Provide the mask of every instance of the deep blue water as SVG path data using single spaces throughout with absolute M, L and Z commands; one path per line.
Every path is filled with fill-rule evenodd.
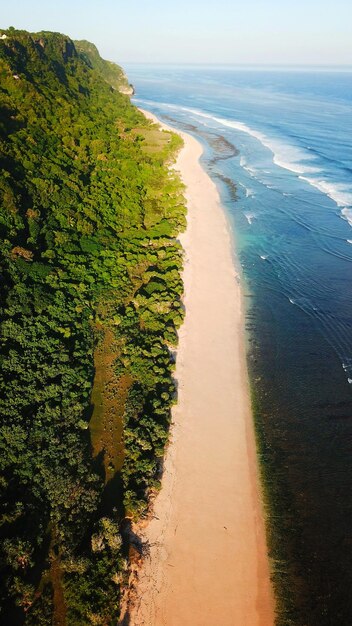
M 352 71 L 255 70 L 228 68 L 183 68 L 156 66 L 128 66 L 127 72 L 136 89 L 136 103 L 178 128 L 183 128 L 196 135 L 205 146 L 204 164 L 217 183 L 232 224 L 245 295 L 249 366 L 262 464 L 270 506 L 269 538 L 275 573 L 275 583 L 284 603 L 278 624 L 351 626 L 352 622 L 352 147 Z

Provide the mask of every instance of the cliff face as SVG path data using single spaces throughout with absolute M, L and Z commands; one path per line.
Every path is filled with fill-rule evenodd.
M 102 59 L 95 45 L 85 40 L 84 40 L 74 42 L 77 50 L 81 55 L 94 69 L 98 70 L 102 77 L 113 87 L 122 93 L 128 95 L 133 95 L 134 91 L 132 85 L 129 84 L 127 77 L 120 66 L 112 62 Z
M 129 96 L 133 96 L 135 92 L 132 84 L 127 84 L 129 85 L 125 87 L 120 85 L 119 92 Z M 126 78 L 127 80 L 127 77 Z
M 185 221 L 181 184 L 165 164 L 172 159 L 180 140 L 171 133 L 161 133 L 115 88 L 126 80 L 118 67 L 102 60 L 93 45 L 89 54 L 64 35 L 49 32 L 31 33 L 10 29 L 0 32 L 0 520 L 0 623 L 9 626 L 86 626 L 90 624 L 115 624 L 119 612 L 120 592 L 126 578 L 127 539 L 120 536 L 120 524 L 125 516 L 137 516 L 148 506 L 148 493 L 158 485 L 158 471 L 168 433 L 171 406 L 175 394 L 170 349 L 176 342 L 176 330 L 182 319 L 180 270 L 183 256 L 176 238 Z

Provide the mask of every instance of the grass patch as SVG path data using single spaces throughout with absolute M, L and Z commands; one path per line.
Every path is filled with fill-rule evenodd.
M 133 380 L 129 373 L 119 376 L 115 373 L 114 364 L 120 352 L 118 344 L 111 329 L 101 329 L 102 337 L 95 351 L 94 357 L 95 375 L 92 393 L 92 403 L 94 407 L 92 417 L 89 425 L 94 458 L 102 453 L 105 476 L 105 483 L 109 482 L 117 472 L 121 469 L 124 459 L 123 422 L 123 418 L 128 392 Z
M 169 146 L 171 144 L 173 133 L 165 130 L 161 131 L 157 129 L 158 128 L 154 125 L 150 128 L 145 128 L 141 129 L 139 128 L 134 131 L 136 140 L 141 142 L 142 151 L 148 154 L 154 154 L 163 151 L 165 147 Z

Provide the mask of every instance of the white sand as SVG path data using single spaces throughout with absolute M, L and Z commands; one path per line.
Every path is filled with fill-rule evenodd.
M 240 288 L 234 267 L 229 231 L 216 186 L 198 163 L 203 149 L 193 137 L 180 132 L 185 142 L 176 165 L 187 188 L 188 218 L 187 232 L 181 238 L 185 253 L 185 269 L 184 273 L 186 318 L 180 331 L 176 370 L 179 398 L 174 411 L 171 440 L 166 459 L 161 491 L 155 501 L 154 516 L 142 534 L 151 544 L 151 553 L 140 571 L 135 605 L 131 610 L 130 626 L 272 626 L 274 622 L 274 606 L 271 589 L 260 491 L 244 349 L 242 301 Z

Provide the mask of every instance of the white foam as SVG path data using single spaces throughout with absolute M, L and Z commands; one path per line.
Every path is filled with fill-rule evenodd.
M 241 156 L 240 159 L 240 165 L 244 170 L 248 172 L 253 176 L 255 177 L 255 174 L 257 174 L 257 170 L 254 168 L 248 165 L 246 158 L 243 156 Z
M 352 227 L 352 209 L 346 207 L 342 209 L 341 214 L 344 220 L 345 219 Z M 352 243 L 352 241 L 350 240 L 346 240 L 350 243 Z M 352 202 L 351 203 L 352 205 Z
M 183 106 L 179 107 L 179 108 L 185 111 L 190 112 L 200 117 L 202 117 L 208 119 L 216 120 L 216 118 L 210 114 L 205 113 L 197 109 L 195 109 L 187 107 L 181 107 Z
M 252 224 L 254 218 L 255 220 L 256 216 L 256 215 L 252 213 L 244 213 L 245 216 L 247 220 L 250 225 Z
M 209 115 L 193 109 L 192 112 L 202 117 L 211 118 L 216 122 L 228 127 L 235 129 L 250 135 L 258 140 L 273 153 L 273 162 L 278 166 L 298 174 L 300 179 L 304 180 L 332 199 L 339 207 L 343 207 L 342 216 L 352 227 L 352 212 L 348 207 L 352 207 L 352 193 L 351 188 L 341 183 L 335 183 L 320 179 L 309 177 L 303 175 L 310 174 L 317 174 L 320 170 L 311 164 L 312 157 L 299 147 L 286 145 L 277 140 L 270 138 L 263 133 L 255 130 L 242 122 L 229 120 Z M 248 166 L 244 158 L 241 157 L 240 165 L 252 174 L 258 173 L 254 169 Z
M 254 197 L 256 195 L 254 190 L 246 187 L 243 183 L 239 182 L 238 183 L 244 190 L 246 198 Z
M 313 158 L 298 147 L 286 145 L 277 140 L 270 138 L 262 132 L 253 129 L 244 123 L 208 115 L 197 112 L 202 117 L 210 117 L 216 122 L 252 136 L 258 140 L 273 153 L 273 162 L 278 166 L 298 174 L 319 172 L 320 170 L 308 163 Z M 197 113 L 194 109 L 192 112 Z
M 298 174 L 300 179 L 304 180 L 332 199 L 338 206 L 344 208 L 341 212 L 343 218 L 352 226 L 352 210 L 347 207 L 352 207 L 352 193 L 351 188 L 341 183 L 336 183 L 304 175 L 309 174 L 318 174 L 321 170 L 312 164 L 312 156 L 308 154 L 302 149 L 296 146 L 285 145 L 278 140 L 272 139 L 263 133 L 252 128 L 242 122 L 214 116 L 196 109 L 161 103 L 163 106 L 184 111 L 234 129 L 247 134 L 255 138 L 271 151 L 273 155 L 273 162 L 278 166 Z M 259 173 L 254 168 L 249 166 L 244 156 L 240 156 L 240 165 L 252 175 Z
M 244 169 L 248 172 L 255 178 L 256 177 L 255 175 L 259 172 L 256 169 L 247 165 L 244 165 L 243 168 Z
M 351 360 L 351 359 L 347 357 L 347 363 L 343 362 L 342 361 L 342 366 L 345 372 L 348 374 L 350 373 L 352 365 Z M 348 379 L 349 381 L 350 383 L 350 379 Z
M 252 128 L 242 122 L 219 117 L 212 115 L 196 109 L 163 103 L 158 103 L 159 107 L 161 105 L 171 109 L 181 110 L 193 114 L 197 116 L 250 135 L 259 141 L 273 153 L 273 162 L 280 167 L 299 174 L 315 173 L 321 171 L 309 163 L 313 157 L 297 146 L 292 146 L 286 145 L 277 140 L 272 139 L 263 133 Z M 248 167 L 245 158 L 241 156 L 240 161 L 240 165 L 251 172 L 255 171 Z M 147 102 L 136 98 L 134 101 Z
M 352 206 L 352 192 L 350 187 L 341 183 L 334 183 L 329 181 L 300 176 L 300 179 L 304 180 L 332 199 L 339 207 L 344 207 L 343 212 L 347 206 Z M 344 215 L 344 218 L 350 221 L 348 217 Z
M 260 257 L 262 260 L 266 260 L 267 258 L 267 256 L 265 255 L 260 255 Z
M 209 119 L 224 126 L 229 127 L 252 136 L 258 140 L 273 153 L 273 162 L 279 166 L 299 174 L 319 172 L 320 170 L 313 166 L 305 163 L 312 160 L 312 156 L 306 153 L 298 147 L 286 145 L 277 140 L 272 139 L 263 133 L 252 128 L 242 122 L 214 116 L 196 109 L 185 107 L 178 107 L 183 110 L 187 111 L 202 118 Z M 245 165 L 245 161 L 241 157 L 240 162 L 241 167 Z

